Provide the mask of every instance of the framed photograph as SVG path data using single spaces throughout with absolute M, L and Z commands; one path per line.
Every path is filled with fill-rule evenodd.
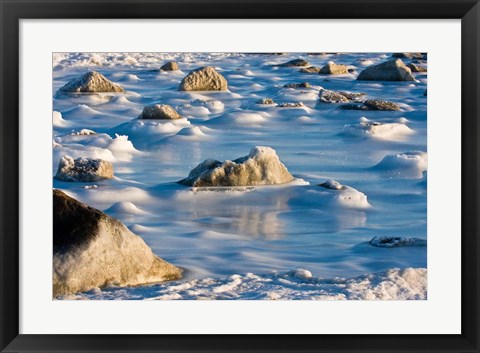
M 2 1 L 1 80 L 1 289 L 1 352 L 268 352 L 478 352 L 479 261 L 478 224 L 479 93 L 479 1 L 441 1 L 437 0 L 358 2 L 350 0 L 293 2 L 165 1 L 41 1 Z

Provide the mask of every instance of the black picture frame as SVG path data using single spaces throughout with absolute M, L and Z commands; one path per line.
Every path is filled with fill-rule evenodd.
M 0 156 L 0 243 L 1 247 L 0 336 L 0 352 L 346 352 L 479 352 L 479 257 L 479 161 L 480 139 L 479 122 L 480 78 L 479 74 L 480 36 L 480 5 L 478 0 L 242 0 L 139 0 L 91 1 L 83 0 L 0 0 L 1 21 Z M 461 19 L 462 93 L 461 105 L 462 169 L 461 187 L 462 207 L 462 276 L 461 317 L 462 333 L 458 335 L 224 335 L 33 335 L 19 334 L 19 91 L 19 19 L 99 19 L 208 18 L 300 19 L 307 18 L 350 19 L 366 18 L 373 19 Z

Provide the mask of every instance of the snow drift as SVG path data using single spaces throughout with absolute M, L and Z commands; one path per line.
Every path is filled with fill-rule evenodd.
M 216 186 L 250 186 L 280 184 L 291 182 L 294 178 L 280 161 L 275 151 L 269 147 L 258 146 L 253 148 L 247 156 L 231 161 L 227 160 L 222 163 L 218 160 L 208 159 L 200 164 L 191 171 L 187 178 L 183 179 L 179 183 L 195 187 Z

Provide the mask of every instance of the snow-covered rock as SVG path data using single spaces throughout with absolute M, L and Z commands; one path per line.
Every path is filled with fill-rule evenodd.
M 66 154 L 60 161 L 55 178 L 54 179 L 71 182 L 93 182 L 113 178 L 114 172 L 113 165 L 109 162 L 101 159 L 83 158 L 82 157 L 74 159 Z
M 319 72 L 321 74 L 347 74 L 348 70 L 347 66 L 339 64 L 336 64 L 332 62 L 330 62 L 323 66 Z
M 72 294 L 110 285 L 136 285 L 177 279 L 181 278 L 182 270 L 156 256 L 143 240 L 132 232 L 119 221 L 98 210 L 81 203 L 59 190 L 53 190 L 53 296 Z
M 394 60 L 390 60 L 386 62 L 376 65 L 368 67 L 365 69 L 358 75 L 357 80 L 367 80 L 390 81 L 415 81 L 410 69 L 405 65 L 401 59 Z
M 389 177 L 412 179 L 419 179 L 423 178 L 423 172 L 427 171 L 428 161 L 428 155 L 426 152 L 416 151 L 414 152 L 408 152 L 390 155 L 385 156 L 382 161 L 377 164 L 374 168 L 382 172 Z
M 349 99 L 342 94 L 338 92 L 333 91 L 324 89 L 321 89 L 319 93 L 319 100 L 324 103 L 346 103 L 350 101 Z
M 228 86 L 227 80 L 219 73 L 212 67 L 209 66 L 196 69 L 192 71 L 186 76 L 182 80 L 179 87 L 179 91 L 222 91 L 227 90 Z
M 305 68 L 301 68 L 299 71 L 299 72 L 304 73 L 319 73 L 321 69 L 322 68 L 314 67 L 316 66 L 312 66 Z
M 217 160 L 207 159 L 192 170 L 187 178 L 183 179 L 178 183 L 196 187 L 221 186 L 245 186 L 268 185 L 288 183 L 295 179 L 279 159 L 275 151 L 269 147 L 258 146 L 253 148 L 247 156 L 232 161 L 228 160 L 221 162 Z
M 123 88 L 107 79 L 104 75 L 95 71 L 89 71 L 81 76 L 70 81 L 59 89 L 60 92 L 81 93 L 108 92 L 124 92 Z
M 178 64 L 174 61 L 170 61 L 163 65 L 160 69 L 164 71 L 175 71 L 179 70 L 179 68 Z
M 257 104 L 266 105 L 271 105 L 276 104 L 272 98 L 265 98 L 261 99 L 256 102 Z
M 171 120 L 183 118 L 174 108 L 169 105 L 165 104 L 152 104 L 154 105 L 145 106 L 139 118 L 142 119 L 167 119 Z

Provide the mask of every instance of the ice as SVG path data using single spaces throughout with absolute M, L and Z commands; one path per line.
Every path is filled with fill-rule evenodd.
M 403 270 L 393 269 L 383 272 L 364 275 L 352 278 L 333 278 L 329 279 L 313 276 L 310 271 L 302 269 L 292 270 L 288 272 L 256 275 L 252 273 L 237 274 L 217 279 L 208 278 L 200 280 L 192 280 L 184 283 L 176 282 L 147 286 L 144 290 L 149 292 L 149 299 L 158 300 L 203 299 L 255 299 L 278 300 L 419 300 L 427 300 L 427 270 L 423 268 L 408 268 Z M 66 296 L 62 299 L 93 299 L 97 300 L 128 299 L 139 299 L 142 295 L 141 290 L 135 287 L 127 288 L 119 288 L 114 287 L 101 291 L 93 291 L 74 296 Z
M 356 81 L 356 75 L 366 68 L 389 60 L 392 53 L 345 53 L 322 55 L 287 53 L 283 55 L 229 53 L 173 53 L 53 53 L 53 91 L 88 71 L 98 71 L 125 88 L 126 93 L 102 93 L 53 96 L 52 178 L 62 157 L 102 159 L 114 164 L 115 178 L 91 183 L 71 183 L 54 179 L 53 185 L 91 206 L 106 211 L 144 239 L 157 255 L 185 270 L 185 279 L 160 286 L 131 288 L 117 287 L 78 295 L 84 299 L 364 299 L 426 299 L 427 246 L 374 246 L 369 241 L 386 237 L 385 243 L 409 243 L 404 239 L 427 239 L 427 97 L 423 95 L 427 87 L 427 73 L 414 73 L 416 82 Z M 206 188 L 177 184 L 206 159 L 225 161 L 247 155 L 253 146 L 269 146 L 275 151 L 294 179 L 287 184 Z M 402 111 L 359 111 L 338 109 L 339 104 L 318 103 L 321 88 L 338 92 L 362 92 L 361 100 L 374 99 L 395 102 Z M 177 91 L 181 80 L 193 69 L 211 65 L 228 80 L 228 91 Z M 329 60 L 356 70 L 347 75 L 323 75 L 299 72 L 300 67 L 273 66 L 303 57 L 313 66 L 322 68 Z M 138 119 L 144 106 L 168 103 L 185 118 L 167 121 Z M 176 61 L 181 71 L 159 72 L 160 67 L 168 61 Z M 309 82 L 310 88 L 284 88 L 284 84 Z M 271 98 L 275 104 L 257 104 L 264 98 Z M 330 180 L 328 188 L 319 186 Z

